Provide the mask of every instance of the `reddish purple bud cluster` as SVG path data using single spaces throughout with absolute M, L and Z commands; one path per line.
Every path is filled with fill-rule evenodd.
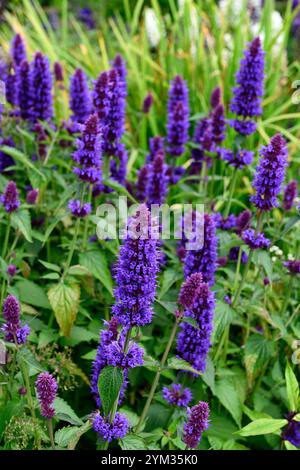
M 194 303 L 200 292 L 202 285 L 203 278 L 201 273 L 194 273 L 187 277 L 186 281 L 182 284 L 180 292 L 178 298 L 178 304 L 182 306 L 183 308 L 188 309 L 192 307 Z
M 41 409 L 41 415 L 46 418 L 51 419 L 55 415 L 55 411 L 53 405 L 57 393 L 58 387 L 57 382 L 51 374 L 47 372 L 42 372 L 38 377 L 35 383 L 36 387 L 37 395 Z
M 184 432 L 182 440 L 188 447 L 193 449 L 197 447 L 201 439 L 203 432 L 208 428 L 209 422 L 209 405 L 205 402 L 200 402 L 190 409 L 188 413 L 188 420 L 184 427 Z
M 142 110 L 144 114 L 148 114 L 150 111 L 153 104 L 153 95 L 150 93 L 148 93 L 143 102 Z
M 20 306 L 18 300 L 12 295 L 8 295 L 4 301 L 2 310 L 5 323 L 2 328 L 2 331 L 4 331 L 6 341 L 19 344 L 25 344 L 27 337 L 30 333 L 30 327 L 26 324 L 22 326 L 20 319 Z
M 300 274 L 300 260 L 294 260 L 292 261 L 288 261 L 283 264 L 287 267 L 287 268 L 290 274 L 294 275 L 299 274 Z
M 17 210 L 20 205 L 19 194 L 17 187 L 14 181 L 9 181 L 5 189 L 3 194 L 0 198 L 0 202 L 3 204 L 4 208 L 7 213 L 11 213 Z
M 37 189 L 32 189 L 28 191 L 26 197 L 26 201 L 27 203 L 32 205 L 36 204 L 39 193 L 39 190 Z

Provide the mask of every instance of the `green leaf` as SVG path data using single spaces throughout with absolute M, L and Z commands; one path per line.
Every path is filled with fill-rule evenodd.
M 252 334 L 246 344 L 245 349 L 245 358 L 244 358 L 248 381 L 249 387 L 250 389 L 253 386 L 255 377 L 260 373 L 262 369 L 268 361 L 274 354 L 274 342 L 267 338 L 265 338 L 261 335 L 257 334 Z
M 20 301 L 36 307 L 42 307 L 40 308 L 50 309 L 51 307 L 49 303 L 48 299 L 43 289 L 32 281 L 26 279 L 22 279 L 24 280 L 17 281 L 15 285 L 17 289 Z
M 217 397 L 222 404 L 229 412 L 239 427 L 241 425 L 242 411 L 242 404 L 240 398 L 239 391 L 236 386 L 232 377 L 225 376 L 217 380 L 215 384 L 214 391 L 215 396 Z
M 45 175 L 39 171 L 27 156 L 19 150 L 15 148 L 4 145 L 0 147 L 1 150 L 12 157 L 17 161 L 19 162 L 28 169 L 29 169 L 39 175 L 43 180 L 44 181 L 46 181 Z
M 49 301 L 53 310 L 58 324 L 60 328 L 61 332 L 64 336 L 69 336 L 77 315 L 79 307 L 80 293 L 80 286 L 74 283 L 68 285 L 61 282 L 49 288 L 48 295 Z
M 287 363 L 285 371 L 286 386 L 289 405 L 289 409 L 292 411 L 297 411 L 298 409 L 299 391 L 299 385 L 296 377 L 289 363 Z
M 80 254 L 79 259 L 80 261 L 80 265 L 84 266 L 88 271 L 90 273 L 98 279 L 104 285 L 111 295 L 113 295 L 113 284 L 111 274 L 107 262 L 106 257 L 100 251 L 92 251 Z
M 222 301 L 218 300 L 216 303 L 215 313 L 214 318 L 214 331 L 213 342 L 217 340 L 218 340 L 227 326 L 229 326 L 232 322 L 235 316 L 235 313 L 233 309 L 226 303 Z
M 32 242 L 31 220 L 29 211 L 26 209 L 22 209 L 17 211 L 13 212 L 11 218 L 13 226 L 14 226 L 19 230 L 20 230 L 23 235 L 28 242 L 32 243 Z
M 112 366 L 108 366 L 103 369 L 99 375 L 98 384 L 99 395 L 101 400 L 102 407 L 105 415 L 108 415 L 114 403 L 117 398 L 123 382 L 123 374 L 121 369 Z
M 43 266 L 52 271 L 54 271 L 59 273 L 61 270 L 61 269 L 58 265 L 44 261 L 39 259 L 39 261 Z
M 183 317 L 181 321 L 189 324 L 195 328 L 196 329 L 200 330 L 199 326 L 197 322 L 194 318 L 190 317 Z
M 182 359 L 175 357 L 171 357 L 173 358 L 170 358 L 167 364 L 167 367 L 170 369 L 181 370 L 192 372 L 200 376 L 202 373 L 193 368 L 190 364 Z
M 83 422 L 77 415 L 67 402 L 61 398 L 60 397 L 56 397 L 54 401 L 55 416 L 59 419 L 71 423 L 69 424 L 77 425 L 81 425 L 84 423 Z
M 270 254 L 266 251 L 260 250 L 256 252 L 255 251 L 254 262 L 256 262 L 263 267 L 267 276 L 271 281 L 272 279 L 273 264 L 272 262 Z
M 147 446 L 145 442 L 141 437 L 129 434 L 125 437 L 119 441 L 122 450 L 147 450 Z
M 76 438 L 78 431 L 80 428 L 76 426 L 68 426 L 60 429 L 55 433 L 55 442 L 58 446 L 62 448 L 67 447 L 70 442 Z
M 52 273 L 54 272 L 46 274 L 41 277 L 43 279 L 56 280 L 60 279 L 60 275 L 57 273 Z
M 81 356 L 81 358 L 87 360 L 94 361 L 95 358 L 97 353 L 97 349 L 94 349 Z
M 164 271 L 161 288 L 158 297 L 160 299 L 166 294 L 171 287 L 177 280 L 181 279 L 182 275 L 181 273 L 172 269 L 166 269 L 168 270 Z
M 259 419 L 250 423 L 235 433 L 242 437 L 253 436 L 268 434 L 276 433 L 289 422 L 285 419 Z

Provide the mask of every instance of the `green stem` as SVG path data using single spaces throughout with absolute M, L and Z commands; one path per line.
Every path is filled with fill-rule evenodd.
M 8 222 L 6 228 L 5 236 L 2 251 L 2 258 L 5 259 L 7 251 L 9 237 L 11 224 L 11 217 L 9 213 L 8 218 Z
M 72 259 L 75 249 L 79 231 L 80 223 L 80 218 L 77 218 L 72 242 L 68 257 L 65 267 L 62 277 L 62 281 L 64 279 L 69 269 Z
M 89 218 L 87 215 L 85 219 L 84 232 L 82 246 L 82 250 L 85 251 L 87 246 L 87 240 L 89 224 Z M 89 189 L 88 202 L 91 203 L 92 197 L 92 187 L 91 185 Z
M 148 413 L 149 408 L 153 399 L 160 377 L 161 373 L 166 361 L 172 345 L 175 337 L 178 325 L 181 320 L 181 317 L 177 317 L 172 329 L 171 334 L 159 366 L 157 371 L 153 382 L 146 402 L 144 407 L 140 418 L 135 431 L 137 433 L 139 432 Z
M 242 251 L 242 247 L 239 247 L 238 257 L 236 270 L 235 274 L 234 285 L 234 291 L 236 291 L 238 283 L 239 276 L 240 272 L 241 263 L 243 250 Z
M 224 214 L 224 218 L 227 218 L 230 212 L 231 205 L 232 201 L 232 199 L 235 189 L 237 180 L 238 170 L 236 167 L 234 170 L 233 177 L 231 181 L 230 190 L 229 194 L 228 203 L 225 210 Z
M 199 192 L 202 196 L 203 195 L 205 186 L 205 178 L 206 176 L 207 164 L 205 160 L 202 163 L 202 167 L 201 172 L 199 186 Z
M 48 418 L 50 419 L 47 419 L 47 425 L 50 439 L 51 445 L 51 447 L 54 451 L 55 449 L 55 445 L 54 440 L 53 429 L 52 418 Z
M 237 290 L 232 303 L 232 307 L 235 307 L 239 299 L 240 295 L 245 283 L 250 266 L 252 259 L 253 254 L 253 250 L 251 250 L 246 264 L 245 267 L 242 279 L 238 289 Z

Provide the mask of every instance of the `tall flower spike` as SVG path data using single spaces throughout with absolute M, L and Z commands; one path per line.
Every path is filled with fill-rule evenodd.
M 5 334 L 5 340 L 9 342 L 16 342 L 19 344 L 25 344 L 26 339 L 30 332 L 30 328 L 27 324 L 22 326 L 20 319 L 21 310 L 20 309 L 20 305 L 17 299 L 12 295 L 8 295 L 3 304 L 3 316 L 6 321 L 2 328 Z
M 118 143 L 115 149 L 114 159 L 111 159 L 110 164 L 111 177 L 121 184 L 123 185 L 125 184 L 127 168 L 128 156 L 128 154 L 124 144 L 122 142 Z
M 167 135 L 167 145 L 168 143 L 167 151 L 172 155 L 179 156 L 184 152 L 186 143 L 188 139 L 189 117 L 188 88 L 186 83 L 180 76 L 176 76 L 170 85 L 168 103 Z
M 287 165 L 287 158 L 288 154 L 286 141 L 280 134 L 276 134 L 270 141 L 269 145 L 262 147 L 260 154 L 261 158 L 257 167 L 253 183 L 253 185 L 256 190 L 256 195 L 252 196 L 250 199 L 258 209 L 265 211 L 269 211 L 273 208 L 278 206 L 277 197 L 281 190 L 281 188 L 285 175 L 285 169 Z
M 27 60 L 23 60 L 20 65 L 18 70 L 16 91 L 17 93 L 17 100 L 20 111 L 20 115 L 22 119 L 26 120 L 30 119 L 32 111 L 32 96 L 33 92 L 31 86 L 31 81 L 30 68 L 29 64 Z
M 149 170 L 148 165 L 144 165 L 139 171 L 136 186 L 136 197 L 139 202 L 145 202 L 146 198 L 146 193 L 148 181 L 148 176 Z
M 185 322 L 180 325 L 181 329 L 178 336 L 177 347 L 178 352 L 181 358 L 188 362 L 198 371 L 205 372 L 207 356 L 210 346 L 210 340 L 213 327 L 213 318 L 215 302 L 213 292 L 210 291 L 207 283 L 203 283 L 199 285 L 198 294 L 191 307 L 185 311 L 185 316 L 193 318 L 196 321 L 199 328 L 197 328 Z
M 292 209 L 293 205 L 298 193 L 298 183 L 295 179 L 289 182 L 289 183 L 285 188 L 284 192 L 283 203 L 283 208 L 288 211 Z
M 14 181 L 10 181 L 7 185 L 2 196 L 0 197 L 0 201 L 3 205 L 5 210 L 7 213 L 11 213 L 17 210 L 20 205 L 18 189 Z
M 149 207 L 153 204 L 158 204 L 160 205 L 164 203 L 167 191 L 167 166 L 164 160 L 164 153 L 160 151 L 156 155 L 153 160 L 153 162 L 149 164 L 148 176 L 147 187 L 147 202 Z
M 55 415 L 55 411 L 53 405 L 57 393 L 58 387 L 57 382 L 51 374 L 47 372 L 42 372 L 38 377 L 35 383 L 36 387 L 38 400 L 41 408 L 41 415 L 46 418 L 50 419 Z
M 216 235 L 216 229 L 215 224 L 211 216 L 205 213 L 204 218 L 203 247 L 197 250 L 188 250 L 185 257 L 184 274 L 186 278 L 190 275 L 196 272 L 201 272 L 203 277 L 203 281 L 208 283 L 210 286 L 214 284 L 214 274 L 216 269 L 217 255 L 217 249 L 218 239 Z M 198 232 L 202 228 L 195 227 Z
M 103 144 L 104 152 L 110 155 L 114 155 L 117 145 L 123 134 L 125 129 L 125 121 L 126 95 L 124 91 L 124 84 L 117 70 L 113 69 L 108 72 L 108 85 L 109 107 L 109 111 L 104 124 L 103 133 Z
M 120 54 L 117 54 L 112 62 L 112 65 L 114 69 L 118 72 L 124 93 L 127 94 L 127 85 L 126 81 L 127 73 L 126 64 L 124 60 Z
M 34 57 L 33 63 L 31 65 L 31 86 L 32 94 L 31 98 L 32 102 L 32 120 L 48 120 L 52 118 L 53 114 L 52 85 L 52 76 L 49 61 L 41 52 L 37 52 Z
M 85 123 L 80 138 L 76 140 L 77 149 L 73 154 L 73 160 L 81 166 L 74 168 L 74 173 L 78 176 L 80 180 L 91 183 L 100 183 L 102 175 L 101 170 L 102 163 L 101 156 L 101 146 L 99 125 L 99 121 L 96 113 L 91 115 Z
M 127 238 L 121 247 L 119 258 L 116 269 L 116 279 L 117 287 L 115 291 L 116 302 L 112 310 L 114 315 L 118 318 L 119 322 L 127 328 L 135 326 L 142 326 L 151 322 L 153 313 L 151 305 L 154 301 L 156 285 L 156 277 L 158 270 L 158 255 L 156 246 L 157 242 L 151 238 L 151 220 L 150 213 L 145 205 L 140 205 L 136 215 L 129 221 Z
M 16 83 L 17 75 L 11 71 L 7 74 L 5 84 L 6 101 L 12 105 L 14 106 L 18 103 L 17 102 Z
M 158 152 L 163 151 L 164 151 L 164 139 L 160 136 L 156 136 L 149 139 L 149 149 L 150 151 L 146 158 L 146 163 L 150 163 L 153 161 L 154 157 Z
M 82 69 L 77 68 L 74 73 L 70 80 L 70 108 L 73 114 L 72 113 L 71 119 L 75 122 L 83 124 L 91 113 L 92 106 L 90 93 L 88 85 L 87 77 Z
M 224 108 L 222 104 L 221 104 L 214 108 L 211 114 L 211 127 L 212 137 L 215 144 L 219 144 L 225 139 L 225 135 L 226 125 Z
M 101 73 L 95 82 L 93 91 L 92 95 L 94 107 L 98 115 L 102 129 L 106 125 L 106 121 L 109 111 L 110 98 L 109 83 L 109 75 L 106 71 Z
M 232 125 L 239 134 L 248 135 L 252 133 L 256 130 L 256 123 L 250 119 L 262 115 L 262 104 L 264 73 L 264 51 L 262 50 L 260 38 L 258 36 L 250 43 L 248 48 L 244 53 L 244 57 L 240 63 L 240 68 L 236 76 L 237 85 L 233 90 L 233 97 L 230 108 L 232 112 L 241 118 L 232 121 Z
M 26 59 L 26 50 L 24 42 L 20 34 L 16 34 L 13 39 L 11 45 L 11 55 L 13 62 L 14 66 L 17 67 L 21 64 L 22 61 Z
M 188 420 L 184 427 L 184 431 L 182 440 L 188 447 L 193 449 L 197 447 L 201 439 L 203 432 L 208 428 L 209 422 L 209 405 L 205 402 L 200 402 L 190 409 L 188 413 Z
M 212 109 L 214 109 L 218 107 L 221 103 L 221 91 L 220 87 L 216 87 L 212 92 L 210 98 L 210 102 Z
M 180 291 L 178 299 L 178 304 L 182 306 L 182 307 L 186 309 L 192 307 L 196 299 L 199 294 L 202 283 L 202 273 L 194 273 L 189 276 L 183 284 Z
M 207 161 L 206 162 L 209 167 L 211 164 L 211 157 L 206 155 L 206 151 L 213 151 L 213 141 L 214 137 L 210 119 L 204 118 L 199 120 L 196 126 L 194 131 L 193 142 L 197 144 L 198 148 L 193 148 L 191 152 L 192 162 L 190 169 L 190 174 L 197 174 L 201 171 L 203 161 Z

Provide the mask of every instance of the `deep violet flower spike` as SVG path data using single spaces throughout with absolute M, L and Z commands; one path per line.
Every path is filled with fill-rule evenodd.
M 187 407 L 190 402 L 192 399 L 192 394 L 189 388 L 185 388 L 180 384 L 173 384 L 169 387 L 163 387 L 163 389 L 162 393 L 163 397 L 170 405 L 182 407 Z
M 92 98 L 94 107 L 97 113 L 102 127 L 106 126 L 106 121 L 109 111 L 110 98 L 109 83 L 109 75 L 106 71 L 101 73 L 94 83 L 94 88 L 92 94 Z
M 16 343 L 20 345 L 25 344 L 27 337 L 30 333 L 30 329 L 28 325 L 22 325 L 20 319 L 20 306 L 18 300 L 12 295 L 8 295 L 3 304 L 3 316 L 6 321 L 1 329 L 5 334 L 5 340 L 12 343 Z
M 172 155 L 179 156 L 184 152 L 186 143 L 188 139 L 189 117 L 188 86 L 181 76 L 176 76 L 170 85 L 168 101 L 167 137 L 167 151 Z
M 285 175 L 285 169 L 287 165 L 287 158 L 288 154 L 286 141 L 280 134 L 276 134 L 270 141 L 269 145 L 262 147 L 260 154 L 260 158 L 259 163 L 256 169 L 253 185 L 256 190 L 256 194 L 250 198 L 251 202 L 259 209 L 263 211 L 269 211 L 273 208 L 278 206 L 278 202 L 277 197 L 281 190 L 281 188 Z
M 126 80 L 127 74 L 126 64 L 124 60 L 120 54 L 117 54 L 112 62 L 113 67 L 118 73 L 123 90 L 124 93 L 127 94 L 127 84 Z
M 148 181 L 148 176 L 149 170 L 148 165 L 145 165 L 139 170 L 138 175 L 136 186 L 136 196 L 138 201 L 141 202 L 145 202 L 146 198 L 146 193 Z
M 7 213 L 11 213 L 17 210 L 20 205 L 18 189 L 14 181 L 10 181 L 7 185 L 2 196 L 0 197 L 0 201 L 3 205 L 5 210 Z
M 16 34 L 13 39 L 11 45 L 11 56 L 15 67 L 18 67 L 25 58 L 26 60 L 26 51 L 25 44 L 20 34 Z
M 203 432 L 208 428 L 209 422 L 209 405 L 205 402 L 199 402 L 198 405 L 193 406 L 188 413 L 188 420 L 184 427 L 184 431 L 182 440 L 188 447 L 193 449 L 197 447 L 201 439 Z
M 216 87 L 212 92 L 210 98 L 210 102 L 212 109 L 214 109 L 218 107 L 221 103 L 221 91 L 220 87 Z
M 282 433 L 282 439 L 288 441 L 297 448 L 300 448 L 300 422 L 298 422 L 294 420 L 290 420 L 288 424 Z
M 48 120 L 52 118 L 53 114 L 52 85 L 52 76 L 49 61 L 41 52 L 36 52 L 31 68 L 31 83 L 32 97 L 31 95 L 32 103 L 32 120 Z
M 30 119 L 32 111 L 32 93 L 33 95 L 31 80 L 30 68 L 29 64 L 27 60 L 23 60 L 20 65 L 18 69 L 16 87 L 17 101 L 20 111 L 20 115 L 22 119 L 26 120 Z
M 191 308 L 193 305 L 196 299 L 199 294 L 202 283 L 203 278 L 201 273 L 192 273 L 186 280 L 182 285 L 180 291 L 178 298 L 178 304 L 185 308 Z
M 108 73 L 108 92 L 109 104 L 108 113 L 103 124 L 103 151 L 109 155 L 114 155 L 118 142 L 123 135 L 125 128 L 125 119 L 126 97 L 123 80 L 120 76 L 118 71 L 113 68 Z
M 57 383 L 55 379 L 51 374 L 47 372 L 42 372 L 38 377 L 35 383 L 36 387 L 37 395 L 41 410 L 41 415 L 46 418 L 51 419 L 55 414 L 55 412 L 53 404 L 57 393 L 58 387 Z
M 217 257 L 217 251 L 218 239 L 216 235 L 216 227 L 213 218 L 209 215 L 205 213 L 204 218 L 200 216 L 196 218 L 202 222 L 204 222 L 204 228 L 199 227 L 194 231 L 203 230 L 203 242 L 201 248 L 194 250 L 188 250 L 185 259 L 184 272 L 185 278 L 196 272 L 201 272 L 203 277 L 203 281 L 208 283 L 210 285 L 214 285 L 214 274 L 216 269 Z
M 153 161 L 154 157 L 157 153 L 161 151 L 163 152 L 164 150 L 164 139 L 160 136 L 155 136 L 149 139 L 149 149 L 150 151 L 146 158 L 146 163 L 150 163 Z
M 73 154 L 73 159 L 79 166 L 75 167 L 73 171 L 78 176 L 80 180 L 91 183 L 101 183 L 102 174 L 101 170 L 102 162 L 99 122 L 96 112 L 90 116 L 82 127 L 81 137 L 76 140 L 77 149 Z
M 295 275 L 300 274 L 300 260 L 294 260 L 292 261 L 288 261 L 284 263 L 284 265 L 288 270 L 290 274 Z
M 104 441 L 110 442 L 114 439 L 119 439 L 124 438 L 127 433 L 129 429 L 129 423 L 125 415 L 117 412 L 112 423 L 111 424 L 109 418 L 103 418 L 98 411 L 93 418 L 93 428 Z
M 262 98 L 264 89 L 263 85 L 264 79 L 264 57 L 265 53 L 262 49 L 260 38 L 256 37 L 248 46 L 248 49 L 244 52 L 244 56 L 240 63 L 240 68 L 236 76 L 236 81 L 237 85 L 233 90 L 233 97 L 230 108 L 233 113 L 242 118 L 243 119 L 238 119 L 232 123 L 238 133 L 247 135 L 250 133 L 254 132 L 256 127 L 254 122 L 250 121 L 250 128 L 239 127 L 239 123 L 243 123 L 247 118 L 253 118 L 262 115 Z
M 90 93 L 87 78 L 85 74 L 82 69 L 77 68 L 74 73 L 70 80 L 70 108 L 73 113 L 71 117 L 72 121 L 80 123 L 84 123 L 90 114 L 91 113 L 92 105 Z
M 57 82 L 63 82 L 64 78 L 63 68 L 61 64 L 59 62 L 55 62 L 53 68 L 54 75 L 56 83 Z
M 152 163 L 149 164 L 148 172 L 147 189 L 147 197 L 146 199 L 149 206 L 153 204 L 157 204 L 161 205 L 165 200 L 166 195 L 167 191 L 167 166 L 164 160 L 164 153 L 159 151 L 154 158 Z
M 222 103 L 215 108 L 211 114 L 210 120 L 211 122 L 211 126 L 212 138 L 215 144 L 220 144 L 225 138 L 226 123 L 225 116 L 225 112 Z
M 10 71 L 6 77 L 5 85 L 6 101 L 12 105 L 15 106 L 17 103 L 16 82 L 17 80 L 17 75 L 13 73 Z
M 268 248 L 270 245 L 270 240 L 265 237 L 263 233 L 259 232 L 260 233 L 255 233 L 254 229 L 246 229 L 242 234 L 242 240 L 246 243 L 244 244 L 248 245 L 251 250 L 261 249 Z
M 288 211 L 291 210 L 294 204 L 294 201 L 297 196 L 298 192 L 298 183 L 295 179 L 289 182 L 289 184 L 285 187 L 284 191 L 283 202 L 283 208 Z
M 251 220 L 252 214 L 249 210 L 243 210 L 236 219 L 236 230 L 237 234 L 241 235 L 241 234 L 245 229 L 249 228 Z
M 153 95 L 150 93 L 148 93 L 144 99 L 143 103 L 142 110 L 144 114 L 148 114 L 150 111 L 152 107 L 153 103 Z
M 207 283 L 202 283 L 199 288 L 199 293 L 191 308 L 185 311 L 185 316 L 193 318 L 196 322 L 199 328 L 193 326 L 186 322 L 184 322 L 180 325 L 181 329 L 178 336 L 177 349 L 180 357 L 191 364 L 195 369 L 204 372 L 206 367 L 206 361 L 210 346 L 210 340 L 213 328 L 213 319 L 215 302 L 214 297 L 214 293 L 210 291 L 209 287 Z
M 125 369 L 129 369 L 137 367 L 143 365 L 144 350 L 138 345 L 134 341 L 129 342 L 128 350 L 126 354 L 123 351 L 124 341 L 113 341 L 107 346 L 105 354 L 106 354 L 107 365 L 118 367 Z
M 151 322 L 153 313 L 151 305 L 154 301 L 156 285 L 156 277 L 158 270 L 158 264 L 157 241 L 151 238 L 151 228 L 150 213 L 145 205 L 140 205 L 136 214 L 130 221 L 128 225 L 127 237 L 120 249 L 119 259 L 116 268 L 116 281 L 117 287 L 115 291 L 115 296 L 116 302 L 112 309 L 113 313 L 118 319 L 120 323 L 128 328 L 135 326 L 142 326 Z

